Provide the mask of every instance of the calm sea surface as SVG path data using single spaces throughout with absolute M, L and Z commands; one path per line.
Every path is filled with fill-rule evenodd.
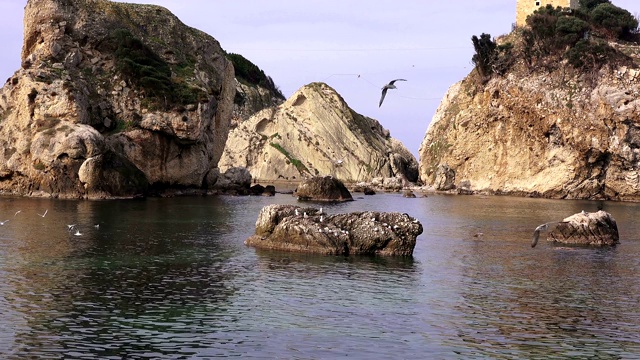
M 337 257 L 258 251 L 242 244 L 253 232 L 259 209 L 271 203 L 297 203 L 290 194 L 273 197 L 200 197 L 114 201 L 72 201 L 16 198 L 0 198 L 0 221 L 10 220 L 0 227 L 0 359 L 203 359 L 235 356 L 244 358 L 313 359 L 349 358 L 360 359 L 538 359 L 561 358 L 626 359 L 640 358 L 640 204 L 490 197 L 433 195 L 425 198 L 406 199 L 395 193 L 363 197 L 347 204 L 323 205 L 326 212 L 337 213 L 366 210 L 406 212 L 422 221 L 425 231 L 418 239 L 413 258 Z M 622 243 L 614 249 L 565 248 L 541 241 L 535 249 L 530 248 L 531 233 L 538 224 L 561 219 L 580 211 L 595 211 L 600 204 L 616 218 Z M 77 224 L 81 237 L 68 233 L 66 224 Z

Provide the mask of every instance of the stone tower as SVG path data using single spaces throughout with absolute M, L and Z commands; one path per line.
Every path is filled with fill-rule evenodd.
M 544 7 L 549 4 L 555 7 L 564 7 L 577 8 L 579 5 L 577 0 L 517 0 L 516 11 L 516 26 L 520 27 L 526 25 L 526 18 L 536 10 L 541 7 Z

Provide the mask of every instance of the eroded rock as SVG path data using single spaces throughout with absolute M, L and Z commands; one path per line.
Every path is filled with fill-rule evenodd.
M 233 67 L 215 39 L 184 24 L 166 9 L 158 6 L 130 4 L 101 0 L 28 0 L 25 8 L 22 67 L 5 83 L 0 92 L 0 172 L 8 175 L 0 177 L 0 193 L 77 198 L 131 197 L 144 194 L 146 188 L 199 188 L 216 181 L 211 170 L 216 167 L 227 138 L 236 88 Z M 150 59 L 161 65 L 153 68 L 171 75 L 151 79 L 171 81 L 172 94 L 153 95 L 163 87 L 151 87 L 124 65 Z M 143 59 L 120 59 L 116 48 L 136 45 Z
M 588 74 L 562 62 L 550 70 L 545 67 L 528 68 L 523 60 L 503 76 L 494 76 L 487 82 L 478 81 L 476 70 L 462 81 L 451 86 L 433 117 L 419 150 L 420 166 L 420 177 L 425 184 L 439 190 L 449 190 L 460 187 L 465 182 L 462 193 L 490 193 L 568 199 L 602 199 L 640 201 L 640 124 L 640 84 L 636 74 L 618 67 L 614 63 Z M 640 48 L 636 45 L 628 47 L 636 53 Z
M 330 175 L 348 182 L 371 181 L 373 177 L 393 178 L 400 177 L 406 182 L 416 182 L 418 178 L 418 164 L 414 156 L 377 121 L 353 111 L 336 91 L 324 83 L 311 83 L 301 88 L 281 105 L 260 111 L 231 131 L 220 164 L 222 171 L 229 167 L 242 166 L 249 169 L 254 179 L 259 182 L 282 181 L 297 182 L 308 177 Z
M 321 213 L 319 209 L 311 207 L 300 207 L 292 205 L 268 205 L 261 210 L 257 220 L 255 234 L 245 241 L 246 245 L 267 249 L 335 255 L 354 255 L 358 254 L 411 256 L 416 243 L 416 239 L 424 230 L 419 221 L 407 214 L 391 212 L 357 212 L 333 215 Z

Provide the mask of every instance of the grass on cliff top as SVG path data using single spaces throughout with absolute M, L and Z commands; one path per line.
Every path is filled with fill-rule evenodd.
M 226 57 L 233 63 L 236 77 L 239 81 L 243 81 L 251 85 L 255 85 L 260 86 L 270 91 L 272 96 L 285 101 L 285 96 L 275 84 L 272 78 L 268 76 L 257 66 L 240 54 L 230 53 Z
M 119 29 L 113 32 L 109 40 L 113 42 L 117 69 L 128 82 L 144 92 L 154 105 L 167 110 L 179 106 L 205 101 L 208 97 L 204 90 L 189 85 L 180 77 L 172 78 L 172 69 L 170 65 L 140 40 L 135 37 L 126 29 Z M 184 68 L 189 68 L 189 64 L 179 64 L 177 74 L 186 74 L 190 73 Z

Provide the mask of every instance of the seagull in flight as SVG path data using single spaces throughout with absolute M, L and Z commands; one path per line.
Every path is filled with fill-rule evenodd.
M 78 236 L 82 236 L 82 233 L 80 233 L 79 229 L 76 229 L 76 232 L 72 235 Z
M 382 92 L 380 101 L 379 103 L 379 107 L 381 106 L 386 95 L 388 89 L 396 89 L 396 86 L 393 84 L 397 81 L 408 81 L 404 79 L 396 79 L 391 81 L 382 88 Z
M 46 215 L 48 211 L 48 209 L 42 214 L 37 214 L 40 216 L 44 218 Z
M 0 221 L 0 226 L 4 226 L 8 221 L 9 223 L 9 220 L 4 220 L 6 221 Z
M 539 238 L 541 232 L 546 232 L 554 229 L 558 224 L 563 223 L 568 223 L 565 221 L 561 221 L 557 222 L 550 222 L 540 225 L 535 229 L 533 234 L 531 247 L 533 248 L 537 245 Z
M 18 215 L 16 214 L 18 214 L 22 211 L 20 210 L 19 210 L 15 212 L 14 217 Z

